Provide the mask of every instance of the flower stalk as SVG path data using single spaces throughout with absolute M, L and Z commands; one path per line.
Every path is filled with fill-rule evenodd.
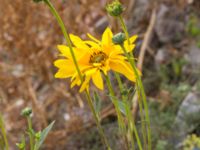
M 150 122 L 148 108 L 146 97 L 144 90 L 144 89 L 141 79 L 140 75 L 138 73 L 135 63 L 134 59 L 129 55 L 123 44 L 120 45 L 125 54 L 125 55 L 130 63 L 136 76 L 137 84 L 136 84 L 138 92 L 138 98 L 140 98 L 141 96 L 142 100 L 144 106 L 145 116 L 146 117 L 145 121 L 142 121 L 142 124 L 147 122 L 147 134 L 148 144 L 148 150 L 151 150 L 151 135 Z M 144 131 L 142 132 L 145 132 L 146 130 Z M 141 92 L 141 95 L 140 94 Z M 141 107 L 140 108 L 141 110 Z
M 142 121 L 142 125 L 143 123 L 147 122 L 147 128 L 148 150 L 151 150 L 151 136 L 150 121 L 149 116 L 148 107 L 146 99 L 146 97 L 144 89 L 141 78 L 137 71 L 137 67 L 136 67 L 133 55 L 133 53 L 128 53 L 123 44 L 120 44 L 124 53 L 131 65 L 136 76 L 136 84 L 138 92 L 138 98 L 142 97 L 142 101 L 144 108 L 146 120 L 145 122 Z M 122 29 L 124 32 L 128 41 L 128 45 L 130 45 L 130 41 L 128 31 L 122 16 L 123 8 L 121 3 L 117 0 L 116 0 L 107 6 L 107 11 L 110 15 L 115 17 L 118 18 L 121 25 Z M 143 136 L 145 136 L 146 129 L 144 132 L 144 126 L 143 129 Z M 143 111 L 143 110 L 144 109 L 140 110 Z M 143 141 L 145 142 L 144 144 L 147 142 Z M 141 106 L 140 109 L 142 108 Z M 142 95 L 139 95 L 140 94 Z
M 107 84 L 110 95 L 116 111 L 117 115 L 119 128 L 121 133 L 125 136 L 124 138 L 126 141 L 126 126 L 123 120 L 123 117 L 121 112 L 120 111 L 118 101 L 115 96 L 114 90 L 111 83 L 110 79 L 108 75 L 105 75 L 106 84 Z
M 71 41 L 69 35 L 61 18 L 54 7 L 49 0 L 44 0 L 44 1 L 48 6 L 50 9 L 52 13 L 56 18 L 58 23 L 59 24 L 64 36 L 67 43 L 69 47 L 70 52 L 74 63 L 80 79 L 81 79 L 81 83 L 83 83 L 83 77 L 82 75 L 79 67 L 73 50 Z M 93 104 L 92 99 L 90 95 L 88 90 L 86 89 L 85 91 L 87 99 L 87 101 L 91 111 L 92 111 L 93 116 L 97 125 L 98 130 L 100 135 L 103 142 L 107 148 L 107 150 L 111 150 L 110 146 L 109 145 L 108 141 L 101 126 L 100 122 L 98 118 L 98 116 L 96 112 Z

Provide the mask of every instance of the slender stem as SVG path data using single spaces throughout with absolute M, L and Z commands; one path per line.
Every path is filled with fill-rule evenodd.
M 67 43 L 69 47 L 71 55 L 77 71 L 79 76 L 82 82 L 83 80 L 83 78 L 81 74 L 80 69 L 77 62 L 72 46 L 72 44 L 68 33 L 62 20 L 58 13 L 54 7 L 49 0 L 44 0 L 44 1 L 49 7 L 52 13 L 56 18 L 58 23 L 59 24 L 64 36 Z
M 126 105 L 125 110 L 126 108 L 126 115 L 128 118 L 128 127 L 130 130 L 129 135 L 130 133 L 131 144 L 133 149 L 135 147 L 134 142 L 133 135 L 134 133 L 138 144 L 139 149 L 142 150 L 143 150 L 142 147 L 140 139 L 136 128 L 135 123 L 132 117 L 132 113 L 131 113 L 129 105 L 127 101 L 127 99 L 125 96 L 124 102 Z M 121 93 L 123 90 L 123 85 L 119 75 L 118 74 L 114 75 L 116 76 L 120 89 Z
M 142 101 L 144 106 L 146 121 L 144 122 L 147 122 L 147 128 L 148 144 L 148 150 L 151 150 L 151 135 L 150 120 L 149 116 L 148 107 L 146 99 L 146 95 L 145 94 L 143 85 L 141 79 L 140 75 L 139 75 L 137 70 L 136 67 L 134 59 L 131 59 L 130 55 L 127 52 L 124 46 L 122 45 L 120 45 L 126 56 L 131 65 L 136 76 L 136 81 L 137 79 L 139 91 L 141 91 Z
M 115 77 L 117 80 L 119 86 L 120 92 L 121 93 L 123 102 L 126 103 L 127 99 L 127 96 L 123 94 L 124 88 L 124 87 L 121 80 L 120 75 L 118 73 L 114 72 Z M 128 136 L 127 138 L 126 133 L 128 129 L 127 128 L 124 134 L 125 136 L 125 140 L 127 147 L 128 150 L 130 149 L 130 146 L 128 142 Z M 131 138 L 131 145 L 134 145 L 134 142 Z M 126 116 L 127 114 L 127 109 L 126 111 Z M 130 135 L 131 137 L 132 139 L 132 135 Z
M 121 79 L 118 73 L 114 72 L 115 77 L 117 80 L 121 94 L 122 94 L 122 100 L 125 101 L 126 101 L 127 97 L 123 94 L 124 87 L 122 83 Z
M 111 96 L 112 101 L 115 107 L 118 119 L 118 123 L 121 131 L 123 134 L 125 130 L 125 126 L 122 115 L 119 108 L 117 99 L 116 99 L 113 87 L 112 86 L 111 82 L 108 76 L 106 74 L 105 76 L 106 81 L 109 91 L 109 92 Z
M 56 18 L 58 23 L 59 24 L 64 36 L 67 43 L 69 47 L 71 55 L 77 71 L 79 76 L 81 80 L 81 82 L 83 82 L 83 78 L 81 74 L 80 67 L 79 69 L 78 63 L 75 56 L 72 45 L 69 35 L 61 18 L 54 7 L 49 0 L 44 0 L 44 1 L 49 7 L 52 13 Z M 111 149 L 107 140 L 105 136 L 102 128 L 98 119 L 97 114 L 95 111 L 92 101 L 92 100 L 88 91 L 84 92 L 86 93 L 87 100 L 90 108 L 93 114 L 93 116 L 97 125 L 98 129 L 99 132 L 102 139 L 108 150 L 112 150 Z
M 130 43 L 128 31 L 122 16 L 120 14 L 119 19 L 120 23 L 122 27 L 122 29 L 124 32 L 126 36 L 127 41 L 128 39 L 128 43 L 130 46 Z
M 140 86 L 141 94 L 142 98 L 145 112 L 145 115 L 147 123 L 147 127 L 148 141 L 148 150 L 151 150 L 151 136 L 150 121 L 149 116 L 148 107 L 146 99 L 146 95 L 145 94 L 144 89 L 141 78 L 140 77 L 137 72 L 136 66 L 133 58 L 133 53 L 130 53 L 130 56 L 126 51 L 124 47 L 123 48 L 124 50 L 127 56 L 127 57 L 129 60 L 138 80 L 139 88 Z M 127 28 L 123 19 L 121 15 L 120 14 L 119 19 L 120 23 L 125 34 L 128 41 L 128 44 L 130 44 L 129 36 Z
M 86 89 L 86 93 L 85 91 L 86 95 L 88 104 L 93 114 L 93 116 L 97 125 L 98 130 L 102 140 L 103 140 L 103 142 L 106 146 L 108 150 L 112 150 L 111 149 L 108 142 L 106 137 L 105 136 L 104 132 L 100 124 L 100 122 L 97 115 L 95 110 L 94 107 L 91 97 L 88 91 Z
M 130 120 L 129 123 L 129 127 L 131 131 L 131 136 L 134 132 L 136 139 L 137 143 L 139 148 L 139 150 L 143 150 L 142 145 L 140 140 L 139 135 L 136 128 L 134 120 L 132 116 L 132 114 L 130 110 L 130 109 L 131 108 L 127 109 L 128 115 L 128 120 Z M 131 140 L 133 140 L 133 137 L 131 137 Z
M 126 96 L 123 100 L 126 105 L 125 110 L 126 108 L 126 115 L 128 118 L 128 127 L 130 130 L 129 135 L 130 133 L 131 144 L 133 149 L 135 147 L 134 142 L 133 135 L 134 133 L 138 144 L 139 149 L 142 150 L 141 142 L 136 128 L 135 123 L 132 117 L 132 113 L 131 113 L 129 105 L 127 101 L 127 97 Z M 121 94 L 123 90 L 123 88 L 124 88 L 120 77 L 119 74 L 115 73 L 115 76 L 118 82 L 120 88 Z
M 5 149 L 8 150 L 9 150 L 9 147 L 6 133 L 4 124 L 2 115 L 0 113 L 0 125 L 1 133 L 2 133 L 5 145 Z
M 30 144 L 31 150 L 34 150 L 34 136 L 33 132 L 32 123 L 30 116 L 27 117 L 28 126 L 29 136 L 30 140 Z
M 144 123 L 145 119 L 145 116 L 143 110 L 143 106 L 140 96 L 141 98 L 141 96 L 140 92 L 141 94 L 138 83 L 136 81 L 136 85 L 138 98 L 139 109 L 141 118 L 142 132 L 143 139 L 144 143 L 144 149 L 146 150 L 147 148 L 147 143 L 146 139 L 147 135 L 146 137 L 146 132 L 145 121 Z
M 120 111 L 118 101 L 115 96 L 114 90 L 112 86 L 111 82 L 108 76 L 106 74 L 105 76 L 106 82 L 109 90 L 109 94 L 110 93 L 113 104 L 114 104 L 117 115 L 119 128 L 124 137 L 124 138 L 126 142 L 126 126 L 123 120 L 123 117 Z M 127 148 L 129 148 L 128 144 L 127 146 L 126 144 Z M 121 84 L 120 86 L 122 86 Z

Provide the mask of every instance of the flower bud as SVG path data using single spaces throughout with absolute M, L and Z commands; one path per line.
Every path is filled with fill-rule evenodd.
M 22 110 L 21 115 L 27 117 L 31 115 L 32 113 L 32 109 L 28 107 L 27 107 Z
M 123 7 L 121 3 L 117 0 L 113 1 L 110 5 L 109 3 L 106 7 L 107 12 L 112 16 L 117 17 L 120 15 L 121 15 L 121 14 L 123 11 Z
M 117 33 L 117 34 L 113 36 L 112 40 L 114 44 L 119 44 L 119 45 L 123 44 L 126 38 L 125 34 L 120 32 L 121 33 Z

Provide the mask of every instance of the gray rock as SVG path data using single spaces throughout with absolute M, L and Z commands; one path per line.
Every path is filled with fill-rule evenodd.
M 132 13 L 130 12 L 131 13 L 130 16 L 131 17 L 130 20 L 127 25 L 128 25 L 128 29 L 134 29 L 138 27 L 140 23 L 148 17 L 149 17 L 149 13 L 150 15 L 149 11 L 150 5 L 152 0 L 137 0 L 135 3 L 134 9 L 133 9 Z
M 164 43 L 172 42 L 177 41 L 179 41 L 183 36 L 185 28 L 183 19 L 180 17 L 183 15 L 182 12 L 178 12 L 178 9 L 174 7 L 169 7 L 165 5 L 161 5 L 158 11 L 157 18 L 155 26 L 155 30 L 157 34 L 160 41 Z
M 197 68 L 196 67 L 200 68 L 200 48 L 196 47 L 198 46 L 193 45 L 188 48 L 188 52 L 189 53 L 185 54 L 185 58 L 189 64 L 191 64 L 193 68 Z
M 159 66 L 162 64 L 166 64 L 170 59 L 170 55 L 169 50 L 165 47 L 159 49 L 158 50 L 155 56 L 155 64 Z
M 199 124 L 200 126 L 200 92 L 194 91 L 189 93 L 188 94 L 183 101 L 178 111 L 177 117 L 176 117 L 174 125 L 177 135 L 177 137 L 181 140 L 190 132 L 192 132 Z

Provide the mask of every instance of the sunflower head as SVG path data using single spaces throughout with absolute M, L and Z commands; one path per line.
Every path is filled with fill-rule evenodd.
M 55 66 L 58 67 L 58 71 L 55 75 L 56 78 L 71 78 L 71 87 L 74 87 L 76 85 L 80 86 L 80 92 L 86 89 L 88 89 L 91 79 L 96 87 L 102 90 L 104 89 L 103 75 L 107 75 L 109 71 L 117 72 L 123 75 L 130 80 L 134 82 L 136 81 L 135 75 L 129 63 L 124 55 L 122 48 L 118 44 L 123 43 L 128 52 L 130 52 L 134 49 L 135 45 L 134 43 L 137 37 L 138 36 L 134 36 L 130 37 L 130 45 L 125 38 L 124 34 L 120 33 L 114 36 L 110 28 L 106 28 L 102 36 L 101 40 L 96 39 L 96 38 L 89 34 L 88 33 L 89 40 L 83 40 L 77 36 L 70 34 L 70 38 L 73 44 L 73 49 L 79 68 L 83 78 L 82 82 L 78 74 L 71 55 L 69 47 L 63 45 L 59 45 L 58 48 L 61 53 L 62 59 L 55 60 Z M 115 41 L 115 43 L 112 42 Z
M 91 54 L 89 62 L 92 64 L 102 64 L 102 66 L 108 57 L 103 51 L 97 51 L 99 52 L 94 52 Z
M 121 3 L 117 0 L 114 1 L 106 6 L 106 9 L 108 13 L 112 16 L 116 17 L 122 14 L 123 11 L 123 7 Z

